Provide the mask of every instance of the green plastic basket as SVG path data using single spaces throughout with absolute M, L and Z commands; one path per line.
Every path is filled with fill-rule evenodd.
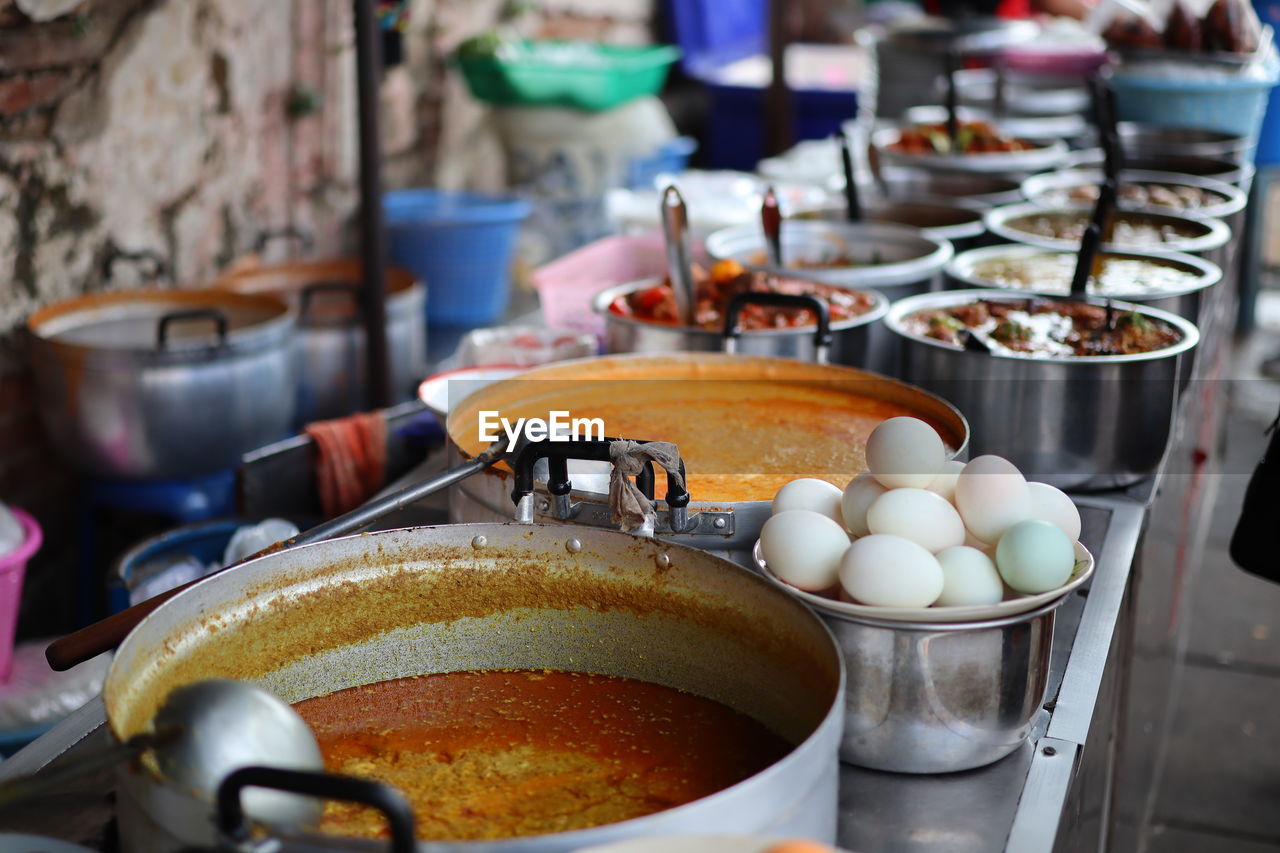
M 671 66 L 680 56 L 680 49 L 670 46 L 627 47 L 580 42 L 539 41 L 506 41 L 490 52 L 477 55 L 462 51 L 453 58 L 461 71 L 473 96 L 479 100 L 498 105 L 561 106 L 590 111 L 607 110 L 639 96 L 656 94 L 662 87 Z

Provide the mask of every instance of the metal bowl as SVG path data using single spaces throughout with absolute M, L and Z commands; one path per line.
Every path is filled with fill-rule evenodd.
M 1231 231 L 1226 224 L 1217 219 L 1178 215 L 1151 209 L 1121 210 L 1113 215 L 1113 219 L 1140 214 L 1143 218 L 1193 231 L 1195 236 L 1180 238 L 1156 245 L 1135 245 L 1119 243 L 1103 243 L 1103 249 L 1126 251 L 1134 249 L 1161 254 L 1184 253 L 1203 255 L 1220 249 L 1230 241 Z M 1092 213 L 1093 205 L 1066 205 L 1049 208 L 1033 203 L 1024 203 L 988 210 L 985 219 L 988 230 L 1007 241 L 1054 249 L 1071 251 L 1079 249 L 1081 240 L 1042 236 L 1013 227 L 1013 223 L 1022 218 L 1037 216 L 1064 214 L 1088 219 Z
M 605 353 L 666 353 L 687 351 L 724 352 L 726 339 L 725 331 L 656 323 L 612 312 L 608 309 L 617 298 L 661 284 L 662 279 L 651 278 L 607 288 L 593 298 L 593 310 L 605 319 Z M 870 331 L 888 311 L 889 300 L 877 291 L 865 291 L 873 300 L 872 308 L 863 314 L 830 324 L 831 340 L 828 362 L 860 367 L 866 364 L 870 347 Z M 806 327 L 743 331 L 737 337 L 737 352 L 748 355 L 783 357 L 811 361 L 817 360 L 816 327 Z
M 1192 322 L 1168 312 L 1124 302 L 1113 303 L 1119 311 L 1134 311 L 1175 327 L 1183 337 L 1176 345 L 1150 353 L 1088 357 L 1065 357 L 1010 355 L 967 350 L 906 331 L 903 319 L 917 311 L 947 308 L 976 301 L 1025 299 L 1006 290 L 963 290 L 917 295 L 894 303 L 884 322 L 899 344 L 900 377 L 940 395 L 964 411 L 973 428 L 972 455 L 997 454 L 1010 460 L 1031 479 L 1047 482 L 1064 489 L 1106 489 L 1130 485 L 1154 473 L 1163 458 L 1170 434 L 1181 378 L 1181 362 L 1199 342 L 1199 331 Z
M 1193 216 L 1224 219 L 1243 210 L 1247 202 L 1247 194 L 1229 183 L 1196 175 L 1187 175 L 1161 171 L 1125 169 L 1120 172 L 1121 184 L 1138 183 L 1174 186 L 1187 186 L 1211 192 L 1223 197 L 1223 201 L 1185 212 Z M 1106 178 L 1101 170 L 1064 170 L 1029 177 L 1022 183 L 1021 190 L 1026 200 L 1053 208 L 1065 202 L 1061 199 L 1051 198 L 1052 194 L 1063 194 L 1080 187 L 1099 187 Z M 1119 199 L 1119 207 L 1123 209 L 1137 209 L 1141 207 Z M 1174 209 L 1170 211 L 1181 215 L 1184 211 Z M 1162 207 L 1152 207 L 1158 210 L 1167 209 Z
M 955 251 L 949 242 L 925 235 L 918 229 L 898 225 L 801 221 L 788 220 L 783 223 L 781 237 L 784 262 L 816 263 L 833 253 L 848 253 L 861 263 L 830 268 L 814 267 L 772 266 L 765 262 L 766 242 L 759 226 L 738 226 L 715 232 L 706 241 L 706 251 L 714 259 L 733 259 L 747 268 L 787 278 L 812 281 L 847 288 L 875 288 L 894 297 L 927 290 Z
M 1026 151 L 967 154 L 913 154 L 895 151 L 889 147 L 898 139 L 901 127 L 887 127 L 873 132 L 871 137 L 872 145 L 881 164 L 892 166 L 986 173 L 1027 175 L 1058 167 L 1065 161 L 1069 150 L 1063 140 L 1039 141 L 1039 146 Z
M 956 250 L 970 248 L 986 231 L 983 215 L 987 207 L 959 198 L 910 196 L 891 199 L 878 199 L 867 202 L 864 211 L 866 221 L 879 223 L 904 225 L 920 229 L 926 236 L 951 242 Z M 847 206 L 842 202 L 804 215 L 797 218 L 834 222 L 847 222 Z
M 1174 267 L 1196 275 L 1195 283 L 1176 290 L 1127 289 L 1098 293 L 1091 288 L 1091 295 L 1116 298 L 1171 312 L 1195 323 L 1208 290 L 1222 280 L 1222 271 L 1216 264 L 1188 254 L 1163 254 L 1134 251 L 1106 253 L 1110 256 L 1148 261 Z M 1035 293 L 1061 296 L 1069 294 L 1070 272 L 1065 279 L 1048 284 L 1040 282 L 1025 287 L 993 280 L 978 273 L 978 266 L 993 260 L 1029 258 L 1053 255 L 1063 257 L 1066 268 L 1073 270 L 1077 253 L 1070 250 L 1055 251 L 1029 245 L 1003 244 L 975 249 L 956 255 L 946 266 L 947 285 L 950 289 L 965 288 L 992 288 L 1021 293 Z
M 1123 162 L 1126 169 L 1169 172 L 1186 175 L 1193 175 L 1213 179 L 1244 189 L 1249 185 L 1256 170 L 1250 162 L 1238 162 L 1228 159 L 1206 157 L 1184 154 L 1140 152 L 1126 154 Z M 1071 153 L 1064 164 L 1068 168 L 1099 168 L 1103 162 L 1103 154 L 1100 148 L 1090 148 Z
M 1176 155 L 1202 157 L 1228 160 L 1243 164 L 1250 162 L 1253 145 L 1248 139 L 1231 133 L 1201 128 L 1167 126 L 1125 121 L 1118 123 L 1117 127 L 1122 149 L 1126 155 L 1136 156 L 1161 155 Z
M 1020 180 L 1000 175 L 939 169 L 927 170 L 884 166 L 879 170 L 878 183 L 886 196 L 892 199 L 928 196 L 955 198 L 986 207 L 1015 203 L 1021 200 Z M 831 190 L 842 191 L 842 183 Z

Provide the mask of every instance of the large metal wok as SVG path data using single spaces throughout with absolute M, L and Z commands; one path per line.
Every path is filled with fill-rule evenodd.
M 415 674 L 485 668 L 554 668 L 634 677 L 695 692 L 749 714 L 798 745 L 791 753 L 762 772 L 714 795 L 642 818 L 573 832 L 490 842 L 419 843 L 422 851 L 562 851 L 633 836 L 690 832 L 736 831 L 833 840 L 844 687 L 840 655 L 829 632 L 806 607 L 745 569 L 701 551 L 615 531 L 576 527 L 492 523 L 396 530 L 316 543 L 256 559 L 195 585 L 165 603 L 137 627 L 119 649 L 104 687 L 109 727 L 120 741 L 142 730 L 170 689 L 212 676 L 246 679 L 291 702 L 349 687 Z M 212 806 L 169 784 L 141 762 L 119 770 L 119 823 L 124 851 L 168 851 L 213 843 Z M 355 842 L 348 849 L 384 849 L 381 843 Z

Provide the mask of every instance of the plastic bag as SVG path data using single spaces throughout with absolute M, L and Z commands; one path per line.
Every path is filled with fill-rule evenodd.
M 0 501 L 0 557 L 4 557 L 21 547 L 26 539 L 25 531 L 15 515 L 4 503 Z

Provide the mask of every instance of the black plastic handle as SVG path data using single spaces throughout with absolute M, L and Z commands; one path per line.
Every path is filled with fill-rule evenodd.
M 408 801 L 400 791 L 390 786 L 368 780 L 338 775 L 259 766 L 249 766 L 233 771 L 220 783 L 217 794 L 217 826 L 224 836 L 238 843 L 248 839 L 250 831 L 242 808 L 241 793 L 247 787 L 258 787 L 327 799 L 356 802 L 373 807 L 385 815 L 390 831 L 392 853 L 414 853 L 416 841 L 415 817 Z
M 538 441 L 529 443 L 519 450 L 510 464 L 514 473 L 511 497 L 514 504 L 519 505 L 520 501 L 534 492 L 534 467 L 539 460 L 547 458 L 549 468 L 548 489 L 552 495 L 567 496 L 573 488 L 568 478 L 567 464 L 570 460 L 611 462 L 610 445 L 619 438 L 607 437 L 602 440 Z M 686 507 L 691 500 L 687 489 L 679 484 L 676 477 L 668 473 L 665 500 L 670 508 Z M 637 477 L 637 485 L 649 500 L 653 500 L 655 485 L 652 465 L 646 465 Z M 684 464 L 681 460 L 679 474 L 684 475 Z M 650 443 L 644 440 L 635 440 L 640 444 Z
M 167 313 L 159 318 L 157 326 L 157 348 L 162 351 L 167 347 L 170 327 L 173 323 L 205 319 L 212 321 L 215 327 L 219 346 L 225 345 L 228 331 L 228 320 L 224 312 L 216 308 L 210 307 L 175 311 Z
M 280 240 L 296 240 L 304 253 L 310 252 L 314 247 L 315 242 L 313 233 L 308 229 L 293 225 L 288 225 L 264 229 L 257 234 L 254 243 L 254 252 L 261 253 L 270 243 Z
M 358 303 L 360 292 L 360 285 L 354 282 L 332 281 L 321 281 L 308 284 L 299 290 L 299 319 L 303 320 L 307 318 L 310 312 L 312 302 L 317 294 L 324 293 L 341 293 L 350 297 L 353 303 Z
M 768 291 L 747 291 L 733 296 L 726 309 L 723 336 L 725 340 L 736 340 L 741 333 L 738 322 L 742 311 L 747 305 L 806 309 L 814 312 L 817 318 L 817 327 L 814 337 L 815 347 L 821 352 L 830 346 L 832 341 L 829 307 L 825 301 L 813 295 L 807 294 L 787 294 Z

